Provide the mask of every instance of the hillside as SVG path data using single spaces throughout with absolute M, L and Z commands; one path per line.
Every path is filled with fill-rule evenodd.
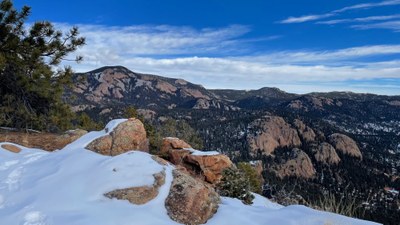
M 163 127 L 167 119 L 183 122 L 190 125 L 202 141 L 205 149 L 217 150 L 227 155 L 236 162 L 262 161 L 261 169 L 264 179 L 264 194 L 286 204 L 283 200 L 287 193 L 291 193 L 291 203 L 301 203 L 313 206 L 321 197 L 331 194 L 344 199 L 355 199 L 360 206 L 360 217 L 388 224 L 396 225 L 399 219 L 400 197 L 397 193 L 386 190 L 400 190 L 400 113 L 400 96 L 386 96 L 346 92 L 314 93 L 300 95 L 287 93 L 275 88 L 264 88 L 257 90 L 208 90 L 200 86 L 182 80 L 135 73 L 121 67 L 105 67 L 94 71 L 75 75 L 75 86 L 65 98 L 78 113 L 84 112 L 91 115 L 93 119 L 104 122 L 122 116 L 126 107 L 134 106 L 147 122 L 155 127 Z
M 83 135 L 78 140 L 55 152 L 48 152 L 38 149 L 28 148 L 10 143 L 0 143 L 0 177 L 2 181 L 0 188 L 0 215 L 2 223 L 11 225 L 16 224 L 39 224 L 43 225 L 58 224 L 140 224 L 157 225 L 181 224 L 176 222 L 176 218 L 170 210 L 172 202 L 177 201 L 174 196 L 185 196 L 189 193 L 174 194 L 175 187 L 177 180 L 176 173 L 180 173 L 173 165 L 162 163 L 148 153 L 137 151 L 128 151 L 113 157 L 101 155 L 87 149 L 88 144 L 111 134 L 127 120 L 114 120 L 109 123 L 104 130 Z M 265 224 L 265 222 L 284 225 L 294 224 L 315 225 L 330 224 L 367 225 L 375 223 L 354 219 L 330 213 L 314 210 L 300 205 L 284 207 L 270 201 L 258 194 L 252 205 L 246 206 L 238 200 L 225 197 L 221 197 L 217 212 L 209 218 L 206 224 L 210 225 L 237 224 Z M 131 203 L 125 200 L 118 200 L 119 197 L 110 197 L 113 190 L 123 190 L 127 188 L 133 193 L 147 187 L 151 187 L 159 181 L 156 174 L 163 174 L 163 179 L 157 187 L 156 194 L 144 203 Z M 194 178 L 185 178 L 180 185 L 179 191 L 184 187 L 186 182 L 196 182 L 191 185 L 199 185 L 201 181 L 190 181 Z M 11 145 L 19 151 L 10 152 L 4 145 Z M 197 204 L 202 204 L 203 199 L 190 199 Z M 186 224 L 199 224 L 193 221 Z M 179 205 L 188 203 L 179 201 Z M 199 212 L 192 211 L 192 215 Z

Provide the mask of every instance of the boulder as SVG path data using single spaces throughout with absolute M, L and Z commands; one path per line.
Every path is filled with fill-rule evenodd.
M 113 156 L 117 155 L 133 150 L 138 150 L 146 152 L 150 151 L 149 150 L 149 143 L 147 138 L 145 129 L 143 123 L 139 120 L 135 118 L 131 118 L 126 121 L 121 123 L 108 135 L 99 138 L 93 141 L 85 147 L 95 152 L 105 155 Z
M 328 143 L 324 142 L 312 150 L 315 152 L 314 156 L 317 161 L 326 164 L 330 165 L 333 164 L 338 164 L 341 160 L 336 151 L 334 147 Z
M 111 135 L 107 135 L 96 139 L 89 144 L 86 148 L 88 149 L 96 152 L 103 155 L 108 155 L 112 156 L 112 145 L 113 139 Z
M 309 156 L 303 151 L 301 149 L 295 148 L 290 151 L 289 156 L 284 162 L 278 165 L 276 165 L 274 169 L 277 175 L 281 178 L 295 176 L 293 177 L 298 177 L 307 178 L 305 179 L 313 178 L 316 173 L 316 171 Z
M 217 183 L 221 180 L 222 176 L 222 171 L 225 169 L 233 166 L 233 164 L 229 158 L 225 155 L 221 154 L 215 155 L 199 155 L 187 154 L 183 159 L 186 165 L 192 166 L 188 168 L 193 168 L 193 165 L 201 170 L 201 174 L 204 176 L 205 180 L 206 181 L 212 184 L 216 184 Z
M 163 138 L 162 145 L 160 151 L 161 154 L 165 154 L 169 152 L 170 150 L 179 149 L 192 148 L 191 146 L 184 141 L 179 139 L 180 138 L 168 137 L 167 138 Z
M 301 141 L 299 136 L 297 130 L 292 128 L 282 117 L 274 116 L 264 116 L 263 118 L 253 121 L 250 125 L 251 130 L 256 131 L 253 133 L 248 135 L 247 139 L 250 147 L 250 154 L 254 156 L 260 151 L 265 155 L 271 155 L 277 147 L 295 147 L 301 145 Z
M 18 147 L 14 145 L 10 144 L 2 144 L 1 147 L 2 148 L 9 151 L 14 153 L 18 153 L 21 152 L 21 148 Z
M 145 186 L 135 187 L 123 189 L 119 189 L 109 192 L 105 194 L 104 195 L 109 198 L 115 198 L 121 200 L 127 200 L 131 203 L 133 204 L 140 205 L 145 204 L 153 199 L 158 195 L 160 187 L 165 184 L 165 172 L 163 171 L 161 172 L 153 175 L 154 177 L 154 182 L 153 186 Z
M 203 182 L 196 179 L 187 174 L 177 170 L 173 170 L 173 182 L 172 182 L 169 194 L 165 202 L 165 206 L 170 217 L 170 218 L 179 223 L 190 225 L 204 224 L 216 213 L 220 199 L 218 195 L 213 188 Z
M 208 152 L 203 152 L 206 153 L 201 155 L 201 151 L 191 149 L 190 145 L 183 141 L 177 138 L 163 138 L 163 144 L 161 148 L 162 155 L 166 155 L 170 162 L 189 172 L 192 175 L 200 178 L 212 184 L 215 184 L 219 182 L 222 176 L 222 171 L 226 168 L 231 167 L 233 164 L 230 159 L 226 156 L 222 154 L 206 154 Z M 195 151 L 200 154 L 191 154 Z
M 356 142 L 351 138 L 343 134 L 335 133 L 331 135 L 328 138 L 329 141 L 336 150 L 348 155 L 354 157 L 361 159 L 362 159 L 362 154 Z
M 63 141 L 68 144 L 73 142 L 82 136 L 88 133 L 88 131 L 81 129 L 74 129 L 76 130 L 71 130 L 67 131 L 62 135 L 58 137 L 57 138 L 58 141 Z

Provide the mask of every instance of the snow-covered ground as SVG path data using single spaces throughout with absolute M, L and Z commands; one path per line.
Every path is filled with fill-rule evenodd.
M 108 133 L 119 123 L 126 120 L 116 120 L 109 123 L 104 131 L 89 133 L 62 149 L 51 153 L 38 149 L 32 149 L 18 146 L 23 150 L 19 153 L 13 153 L 0 148 L 0 225 L 135 225 L 171 225 L 178 224 L 170 219 L 164 206 L 164 202 L 168 194 L 172 180 L 173 165 L 161 165 L 154 161 L 148 153 L 134 151 L 113 157 L 100 155 L 83 148 L 93 140 Z M 243 205 L 239 200 L 223 197 L 217 213 L 208 221 L 206 225 L 265 225 L 269 224 L 290 225 L 371 225 L 375 223 L 349 218 L 330 213 L 318 211 L 302 206 L 294 206 L 284 207 L 272 202 L 261 196 L 256 195 L 253 206 Z M 157 197 L 144 205 L 134 205 L 126 201 L 105 198 L 103 194 L 116 189 L 147 185 L 152 185 L 154 181 L 153 174 L 165 170 L 166 182 L 160 189 Z

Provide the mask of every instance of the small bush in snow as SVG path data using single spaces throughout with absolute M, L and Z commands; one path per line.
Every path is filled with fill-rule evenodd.
M 220 195 L 230 197 L 241 199 L 244 204 L 252 204 L 252 201 L 254 198 L 250 191 L 250 187 L 248 178 L 246 177 L 244 173 L 239 170 L 235 168 L 228 168 L 222 171 L 222 178 L 220 182 L 217 186 L 217 191 L 218 191 Z

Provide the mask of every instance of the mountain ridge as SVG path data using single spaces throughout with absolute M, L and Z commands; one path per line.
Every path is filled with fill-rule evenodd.
M 163 126 L 180 123 L 186 124 L 203 143 L 204 149 L 215 150 L 227 155 L 236 162 L 261 161 L 267 195 L 278 198 L 286 193 L 293 193 L 290 204 L 312 203 L 329 193 L 344 199 L 352 197 L 346 193 L 353 193 L 358 203 L 372 202 L 361 207 L 366 210 L 364 219 L 373 219 L 386 224 L 397 225 L 400 202 L 400 196 L 386 192 L 387 188 L 400 189 L 400 96 L 391 96 L 345 92 L 336 92 L 301 94 L 288 93 L 276 88 L 262 88 L 258 90 L 230 90 L 210 89 L 178 79 L 135 73 L 123 67 L 105 67 L 86 73 L 74 75 L 74 87 L 68 91 L 65 100 L 72 105 L 75 112 L 88 114 L 95 120 L 105 122 L 123 116 L 126 108 L 133 106 L 143 118 L 157 130 L 162 131 Z M 175 125 L 176 135 L 184 132 L 182 126 Z M 335 159 L 329 160 L 329 155 Z

